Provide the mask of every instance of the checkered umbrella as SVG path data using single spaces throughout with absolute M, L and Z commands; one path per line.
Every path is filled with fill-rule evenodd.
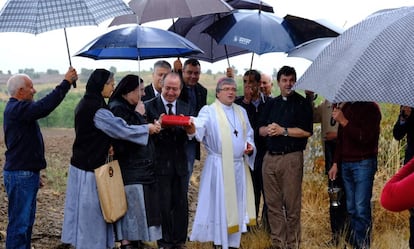
M 320 94 L 333 103 L 352 101 L 370 101 L 392 103 L 414 107 L 414 25 L 414 7 L 401 7 L 401 8 L 378 11 L 347 30 L 335 39 L 318 56 L 295 85 L 295 89 L 310 90 Z
M 33 0 L 8 0 L 0 12 L 0 32 L 20 32 L 36 34 L 57 29 L 64 29 L 69 59 L 69 64 L 71 65 L 70 55 L 66 32 L 66 27 L 96 25 L 108 19 L 121 15 L 134 13 L 122 0 Z
M 293 49 L 287 52 L 288 57 L 298 57 L 306 59 L 312 61 L 314 61 L 324 48 L 330 44 L 335 38 L 331 37 L 327 37 L 325 38 L 318 38 L 301 44 L 297 46 Z

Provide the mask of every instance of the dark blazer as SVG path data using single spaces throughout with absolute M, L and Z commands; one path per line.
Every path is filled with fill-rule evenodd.
M 140 99 L 144 102 L 149 100 L 155 97 L 155 94 L 154 89 L 152 85 L 152 83 L 148 85 L 144 88 L 145 96 L 144 96 Z
M 187 175 L 188 171 L 187 160 L 185 149 L 185 145 L 188 141 L 188 137 L 186 132 L 183 127 L 164 127 L 159 134 L 153 134 L 155 148 L 155 172 L 159 175 L 170 175 L 176 173 L 179 175 Z M 151 120 L 158 119 L 161 114 L 166 112 L 165 107 L 160 96 L 159 96 L 146 102 L 145 103 L 146 112 L 147 116 L 147 120 Z M 191 114 L 191 109 L 189 105 L 181 100 L 177 100 L 176 105 L 176 115 L 182 114 L 187 116 Z
M 194 113 L 192 113 L 192 116 L 198 116 L 198 114 L 200 110 L 203 106 L 207 104 L 207 89 L 199 83 L 198 82 L 195 86 L 196 99 L 197 103 L 195 107 L 192 107 L 194 111 Z M 187 103 L 188 103 L 188 97 L 189 99 L 188 92 L 188 88 L 184 86 L 179 97 L 179 99 Z M 200 144 L 194 137 L 193 142 L 196 143 L 196 152 L 195 159 L 200 160 L 201 153 L 200 150 Z
M 203 106 L 207 104 L 207 89 L 199 83 L 198 82 L 195 86 L 196 99 L 197 103 L 195 108 L 194 109 L 194 114 L 191 115 L 196 116 L 197 116 L 200 110 Z M 187 103 L 188 103 L 189 100 L 187 99 L 189 98 L 188 93 L 188 88 L 185 86 L 184 86 L 179 97 L 179 99 Z

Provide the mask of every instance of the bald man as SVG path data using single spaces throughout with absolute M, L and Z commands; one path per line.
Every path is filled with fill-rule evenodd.
M 270 75 L 263 73 L 261 74 L 260 87 L 260 91 L 264 96 L 268 97 L 272 97 L 272 91 L 273 83 Z

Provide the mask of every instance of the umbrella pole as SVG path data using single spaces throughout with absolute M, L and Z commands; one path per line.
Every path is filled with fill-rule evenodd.
M 70 52 L 68 42 L 66 30 L 66 28 L 64 28 L 64 32 L 66 44 L 67 52 L 68 54 L 69 64 L 71 68 L 72 66 L 70 55 Z M 76 88 L 77 87 L 76 82 L 77 81 L 73 81 L 72 84 L 73 88 Z
M 254 52 L 252 52 L 252 56 L 251 60 L 250 69 L 252 69 L 253 62 L 254 56 Z
M 227 45 L 224 45 L 226 55 L 228 66 L 229 69 L 230 67 L 229 57 L 228 54 Z
M 140 72 L 140 58 L 138 55 L 138 75 L 141 79 Z
M 69 65 L 72 66 L 70 55 L 70 52 L 68 42 L 66 30 L 66 28 L 64 28 L 64 32 L 66 44 L 68 56 L 69 61 Z

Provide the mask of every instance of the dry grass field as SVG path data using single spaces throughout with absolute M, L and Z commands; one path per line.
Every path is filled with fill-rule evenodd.
M 63 209 L 65 196 L 66 178 L 74 135 L 73 129 L 43 128 L 48 168 L 41 173 L 46 185 L 39 191 L 37 215 L 32 238 L 33 249 L 69 248 L 62 245 L 60 241 L 61 227 L 63 219 Z M 381 127 L 380 150 L 378 158 L 379 168 L 375 178 L 372 202 L 373 208 L 373 218 L 372 249 L 408 249 L 408 239 L 409 235 L 408 226 L 408 212 L 394 213 L 384 210 L 378 202 L 382 187 L 389 178 L 401 167 L 400 159 L 403 154 L 404 142 L 397 142 L 392 137 L 392 127 L 398 112 L 398 106 L 388 105 L 381 105 L 383 116 Z M 320 249 L 329 248 L 323 243 L 330 239 L 330 232 L 328 212 L 329 204 L 323 158 L 321 148 L 319 127 L 315 124 L 315 133 L 309 140 L 308 147 L 305 153 L 305 170 L 303 184 L 302 211 L 302 238 L 301 249 Z M 268 235 L 261 227 L 257 227 L 242 236 L 242 249 L 266 249 L 270 244 L 270 240 Z M 196 209 L 199 178 L 202 168 L 203 160 L 196 162 L 194 173 L 192 177 L 189 193 L 190 223 L 189 230 L 191 230 L 192 218 Z M 4 237 L 7 224 L 7 199 L 4 188 L 2 174 L 0 174 L 0 249 L 5 248 Z M 187 249 L 212 249 L 211 243 L 187 242 Z M 202 82 L 210 82 L 206 85 L 211 93 L 215 86 L 215 82 L 219 76 L 211 75 L 206 75 Z M 0 133 L 0 163 L 4 164 L 4 146 L 3 135 Z M 81 81 L 75 91 L 82 91 L 83 86 Z M 144 82 L 151 82 L 147 74 Z M 345 248 L 342 240 L 338 248 Z M 6 98 L 0 91 L 0 99 Z
M 60 242 L 61 225 L 63 218 L 63 210 L 67 168 L 71 152 L 71 147 L 74 137 L 73 129 L 43 129 L 46 146 L 48 168 L 41 173 L 46 185 L 39 191 L 37 216 L 33 236 L 33 249 L 65 248 Z M 323 244 L 330 239 L 328 216 L 328 208 L 329 202 L 327 193 L 326 180 L 323 170 L 323 162 L 320 151 L 320 143 L 318 137 L 318 129 L 316 128 L 315 135 L 311 139 L 306 153 L 306 161 L 303 187 L 302 230 L 302 249 L 319 249 L 330 248 Z M 372 200 L 374 221 L 372 249 L 399 249 L 408 248 L 408 212 L 392 213 L 383 209 L 378 202 L 380 192 L 384 183 L 399 167 L 397 155 L 401 146 L 395 141 L 381 140 L 382 151 L 379 158 L 388 158 L 381 164 L 380 169 L 376 175 L 374 195 Z M 271 244 L 268 234 L 258 226 L 242 236 L 242 249 L 265 249 Z M 203 162 L 197 162 L 189 193 L 191 218 L 195 212 L 199 176 Z M 5 194 L 2 177 L 0 177 L 0 233 L 4 235 L 7 223 L 7 198 Z M 187 247 L 191 249 L 208 249 L 212 248 L 210 243 L 187 242 Z M 4 143 L 1 135 L 0 146 L 0 152 L 3 156 Z M 4 237 L 0 241 L 0 248 L 4 248 Z M 4 162 L 4 157 L 0 156 L 0 160 Z M 338 248 L 343 248 L 343 241 Z M 190 223 L 191 230 L 192 217 Z

